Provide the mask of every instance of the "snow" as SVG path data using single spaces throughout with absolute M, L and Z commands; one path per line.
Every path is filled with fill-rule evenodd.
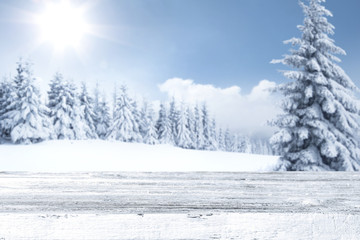
M 359 190 L 360 174 L 348 172 L 284 172 L 250 173 L 228 172 L 224 173 L 206 172 L 159 172 L 155 173 L 133 172 L 36 173 L 0 172 L 0 239 L 23 240 L 37 239 L 50 240 L 84 239 L 88 240 L 103 239 L 157 239 L 166 240 L 195 239 L 199 240 L 212 239 L 281 239 L 356 240 L 360 234 L 360 205 Z
M 189 217 L 185 214 L 152 214 L 141 216 L 134 214 L 115 215 L 111 214 L 102 215 L 88 214 L 72 214 L 68 215 L 64 214 L 47 215 L 19 214 L 0 215 L 0 225 L 6 230 L 0 233 L 0 239 L 20 239 L 24 240 L 31 239 L 61 239 L 94 240 L 105 239 L 110 240 L 151 239 L 166 240 L 195 239 L 199 240 L 218 239 L 240 239 L 251 240 L 256 239 L 279 240 L 298 239 L 303 240 L 307 239 L 328 240 L 357 240 L 360 233 L 358 226 L 360 215 L 333 214 L 329 215 L 317 214 L 273 214 L 269 213 L 245 214 L 229 213 L 231 214 L 218 214 L 196 218 Z
M 187 150 L 163 144 L 155 145 L 148 145 L 140 143 L 128 143 L 116 141 L 92 140 L 53 140 L 31 145 L 20 145 L 4 144 L 0 145 L 0 162 L 1 170 L 6 171 L 26 171 L 45 172 L 78 171 L 271 171 L 277 163 L 279 157 L 261 155 L 214 151 Z

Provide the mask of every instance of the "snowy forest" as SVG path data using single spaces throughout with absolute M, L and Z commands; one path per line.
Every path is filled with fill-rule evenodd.
M 168 102 L 162 102 L 155 113 L 153 104 L 148 101 L 140 102 L 131 97 L 125 85 L 115 89 L 111 105 L 104 93 L 100 94 L 99 84 L 90 92 L 84 82 L 79 89 L 72 81 L 65 80 L 61 73 L 56 73 L 50 81 L 48 94 L 41 94 L 32 70 L 32 63 L 20 60 L 17 64 L 17 72 L 15 77 L 3 80 L 0 84 L 0 139 L 1 143 L 29 144 L 47 140 L 64 139 L 74 140 L 95 139 L 152 144 L 168 144 L 187 149 L 250 153 L 281 156 L 277 170 L 298 171 L 320 171 L 324 170 L 347 171 L 360 171 L 359 133 L 360 127 L 360 103 L 356 96 L 360 91 L 351 79 L 338 64 L 341 60 L 335 55 L 347 55 L 343 49 L 335 45 L 335 41 L 330 36 L 334 34 L 335 27 L 326 19 L 333 14 L 323 6 L 324 0 L 310 0 L 308 4 L 300 2 L 305 16 L 303 24 L 298 26 L 302 37 L 289 39 L 283 43 L 293 45 L 289 54 L 284 55 L 283 59 L 270 61 L 273 63 L 283 63 L 288 69 L 281 72 L 289 81 L 279 85 L 273 89 L 284 97 L 280 107 L 284 111 L 275 120 L 267 119 L 277 130 L 269 140 L 255 139 L 235 133 L 230 129 L 218 128 L 216 121 L 209 112 L 206 103 L 192 105 L 172 99 Z
M 82 83 L 79 91 L 73 81 L 66 81 L 61 73 L 56 73 L 50 83 L 46 98 L 42 98 L 34 76 L 31 62 L 21 60 L 17 63 L 16 76 L 10 79 L 5 79 L 1 82 L 0 95 L 0 113 L 1 143 L 11 142 L 18 144 L 26 144 L 35 143 L 47 140 L 63 139 L 74 140 L 95 139 L 112 140 L 150 144 L 169 144 L 183 148 L 188 149 L 252 153 L 271 155 L 273 153 L 269 144 L 266 140 L 249 138 L 238 134 L 234 134 L 228 129 L 217 128 L 215 119 L 210 116 L 206 103 L 192 107 L 182 102 L 178 103 L 174 98 L 168 103 L 161 103 L 158 114 L 154 111 L 152 103 L 145 100 L 140 104 L 128 94 L 128 88 L 124 85 L 114 91 L 112 105 L 108 102 L 105 94 L 100 94 L 99 83 L 92 92 L 88 90 L 86 83 Z

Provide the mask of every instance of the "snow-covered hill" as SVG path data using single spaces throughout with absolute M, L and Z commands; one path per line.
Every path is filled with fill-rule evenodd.
M 168 145 L 148 145 L 135 143 L 113 142 L 98 140 L 74 141 L 66 141 L 54 140 L 31 145 L 16 145 L 6 144 L 0 145 L 0 171 L 32 171 L 47 172 L 70 171 L 271 171 L 276 164 L 278 159 L 276 156 L 269 156 L 239 153 L 223 152 L 188 150 L 178 148 Z

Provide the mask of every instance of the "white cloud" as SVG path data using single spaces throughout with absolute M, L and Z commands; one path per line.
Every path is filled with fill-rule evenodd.
M 160 91 L 166 93 L 169 98 L 174 97 L 179 100 L 192 104 L 197 103 L 206 102 L 212 115 L 214 115 L 219 125 L 224 128 L 227 127 L 239 131 L 244 134 L 266 137 L 272 135 L 273 129 L 267 126 L 267 121 L 273 119 L 279 111 L 277 104 L 278 100 L 277 97 L 270 93 L 269 89 L 275 87 L 276 83 L 266 80 L 260 81 L 252 90 L 249 94 L 241 94 L 241 88 L 238 86 L 233 86 L 226 88 L 218 88 L 212 85 L 197 84 L 193 80 L 177 78 L 172 78 L 159 85 Z

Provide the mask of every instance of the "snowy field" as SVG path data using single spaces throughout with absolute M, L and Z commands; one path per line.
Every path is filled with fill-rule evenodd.
M 178 148 L 168 145 L 150 145 L 135 143 L 126 143 L 117 141 L 87 140 L 86 141 L 54 140 L 31 145 L 12 145 L 0 144 L 0 171 L 22 171 L 45 172 L 80 171 L 271 171 L 277 163 L 278 157 L 274 156 L 270 156 L 225 152 L 202 151 L 196 150 L 189 150 Z
M 253 173 L 239 172 L 235 173 L 197 172 L 164 172 L 160 173 L 128 172 L 46 173 L 0 172 L 0 239 L 30 239 L 85 239 L 89 240 L 102 239 L 161 239 L 165 240 L 178 239 L 252 239 L 342 239 L 346 240 L 359 239 L 360 233 L 360 175 L 356 173 L 338 173 L 334 172 L 308 173 Z

